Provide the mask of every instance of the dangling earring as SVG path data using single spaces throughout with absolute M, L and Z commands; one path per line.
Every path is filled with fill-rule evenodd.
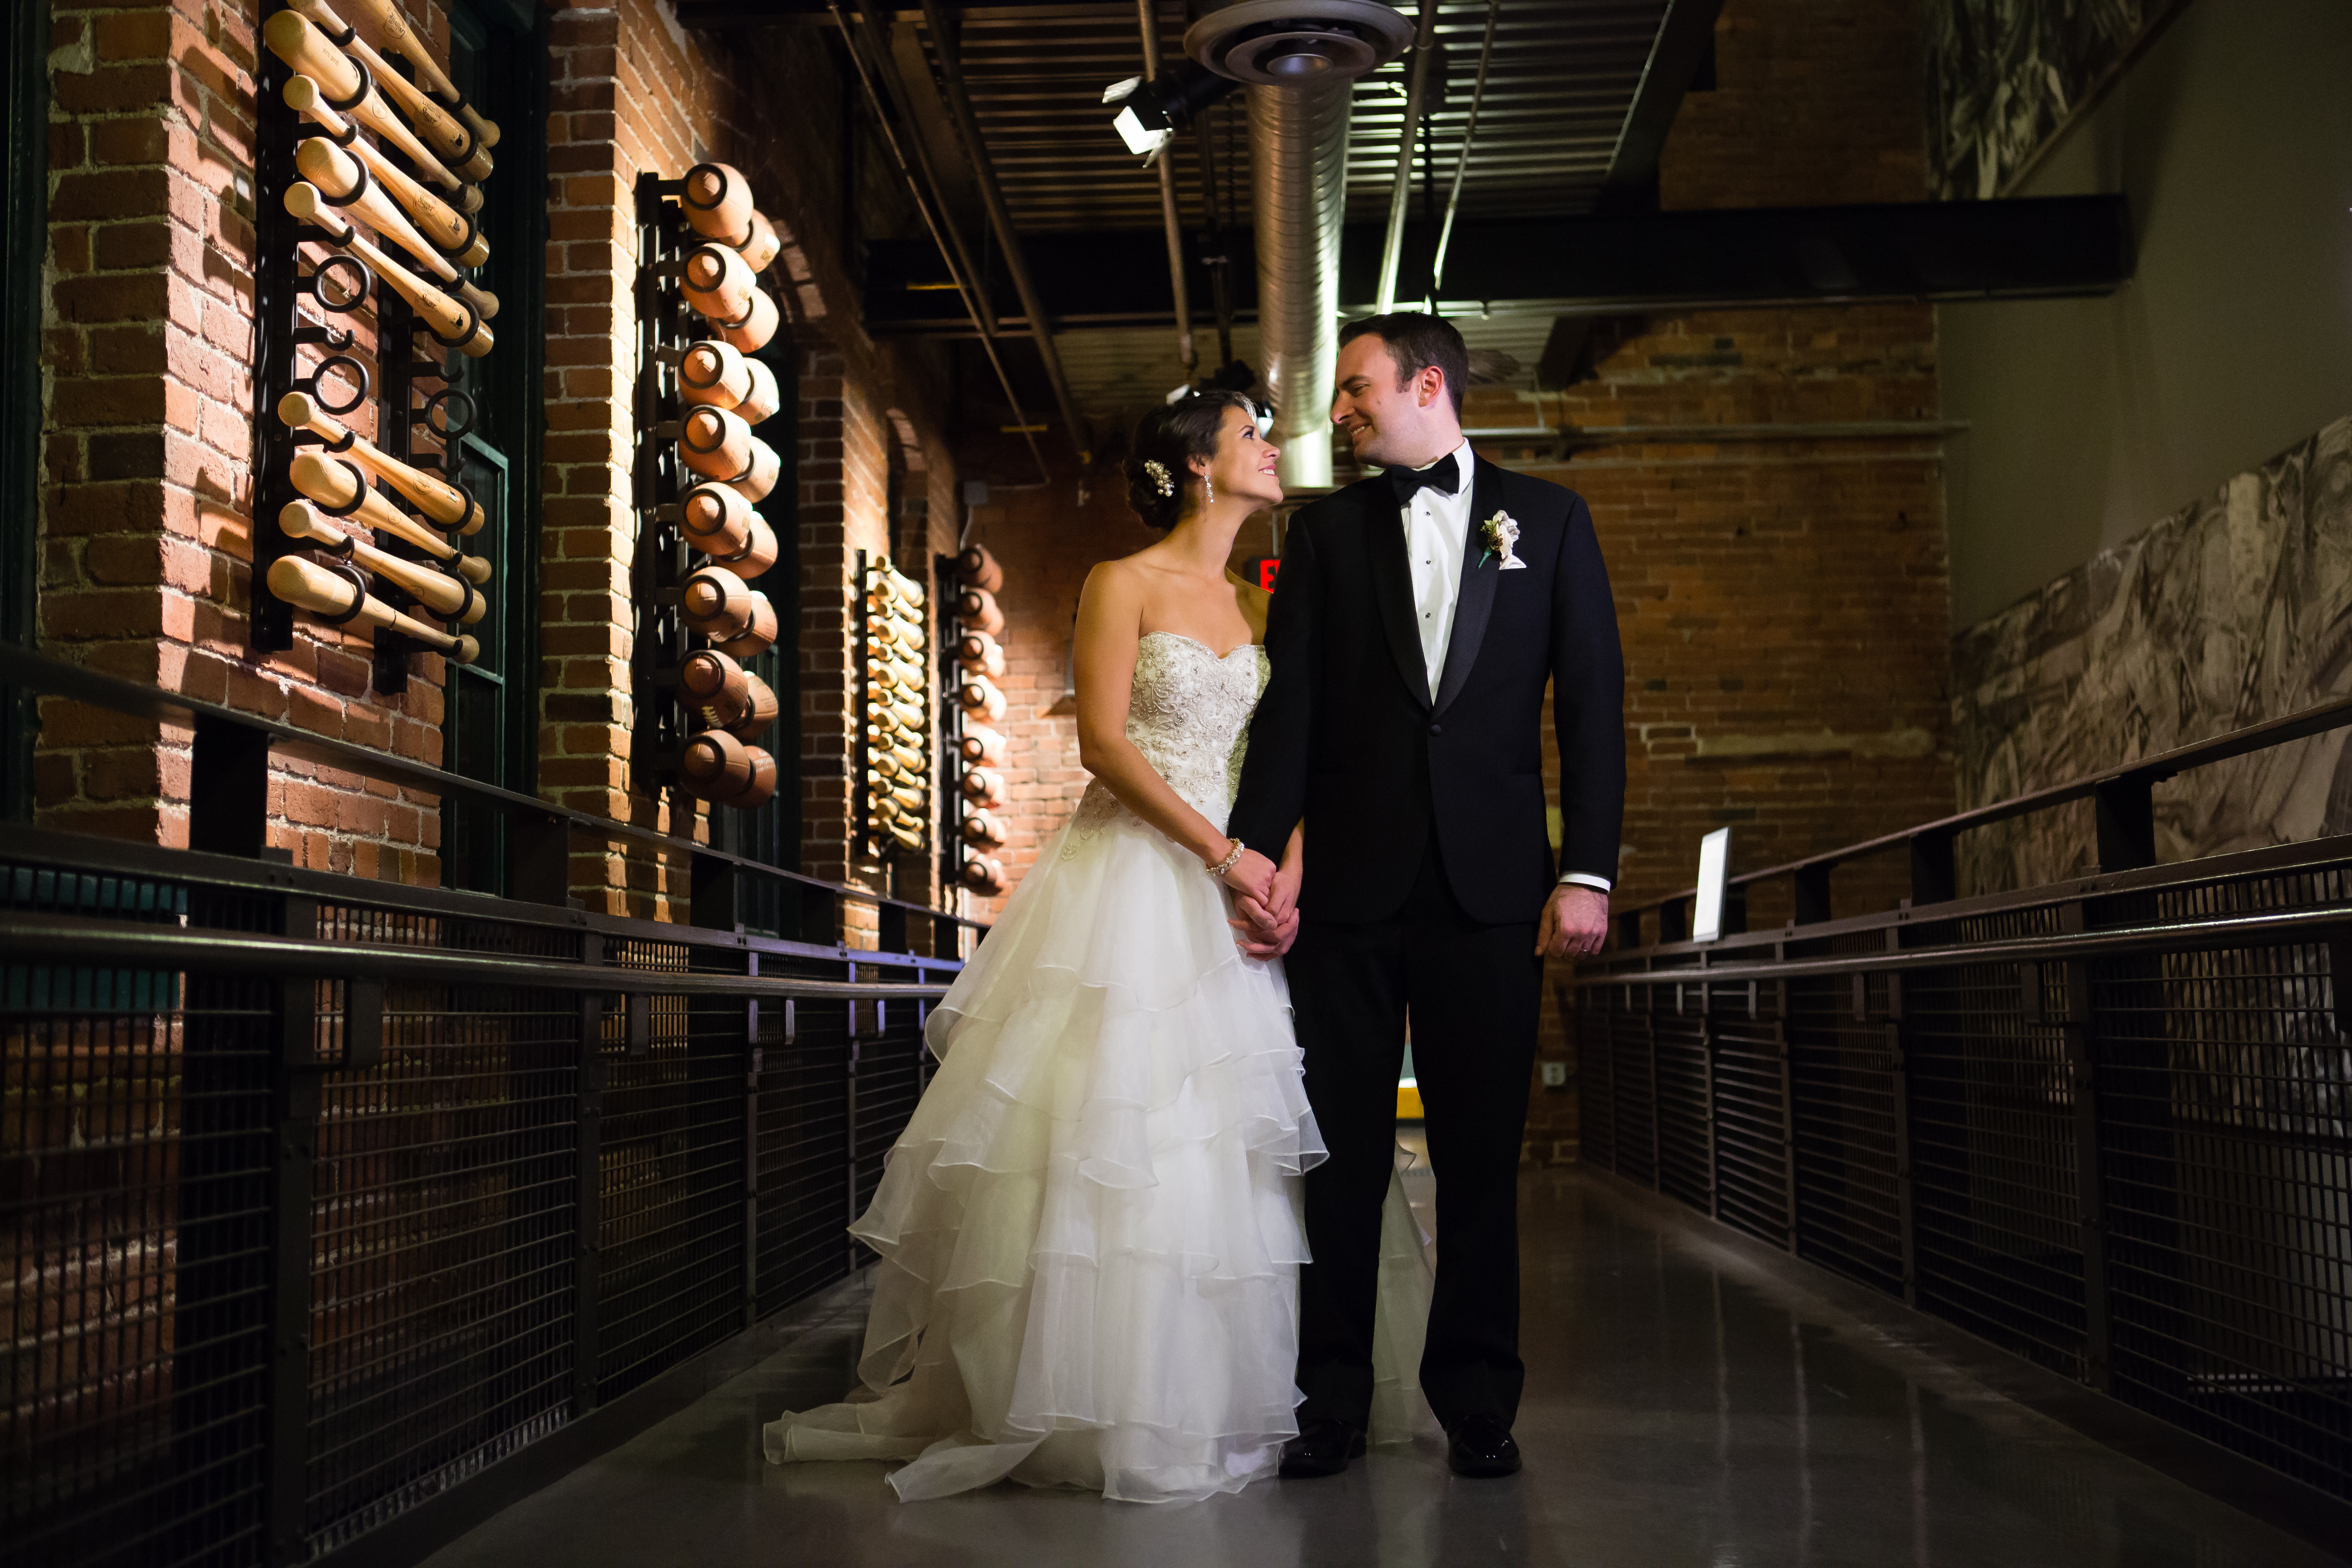
M 1213 504 L 1214 499 L 1213 486 L 1210 476 L 1204 473 L 1203 477 L 1204 497 L 1204 507 Z

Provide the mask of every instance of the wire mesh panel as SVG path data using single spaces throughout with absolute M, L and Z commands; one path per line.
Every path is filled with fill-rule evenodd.
M 829 1285 L 847 1273 L 850 1256 L 844 1231 L 852 1211 L 848 1125 L 849 1081 L 846 1003 L 803 1000 L 795 1004 L 793 1039 L 784 1042 L 781 1008 L 762 1011 L 763 1038 L 757 1111 L 757 1287 L 761 1310 L 774 1310 Z
M 2326 946 L 2286 944 L 2100 963 L 2091 976 L 2098 1020 L 2114 1391 L 2121 1397 L 2340 1496 L 2352 1495 L 2352 1064 Z
M 1783 1247 L 1790 1243 L 1789 1168 L 1783 1056 L 1777 1025 L 1748 1016 L 1747 987 L 1729 1009 L 1718 1005 L 1715 1025 L 1714 1100 L 1717 1215 L 1727 1224 Z
M 1617 1171 L 1616 1117 L 1612 1030 L 1619 1025 L 1627 993 L 1622 988 L 1595 986 L 1578 989 L 1573 1016 L 1578 1068 L 1580 1158 L 1605 1170 Z
M 1616 1173 L 1632 1181 L 1654 1187 L 1656 1181 L 1656 1147 L 1653 1071 L 1650 1036 L 1654 1017 L 1645 1012 L 1624 1015 L 1612 1022 L 1612 1070 L 1614 1085 Z M 1639 996 L 1645 1005 L 1654 1000 L 1646 992 Z
M 1904 978 L 1918 1304 L 1997 1343 L 2075 1378 L 2087 1377 L 2077 1108 L 2064 1040 L 2058 1027 L 2028 1027 L 2023 1020 L 2017 965 L 1983 965 L 1918 973 Z M 2056 973 L 2042 972 L 2045 1016 L 2057 1017 L 2065 1005 Z
M 1868 1012 L 1857 1020 L 1851 980 L 1798 980 L 1789 984 L 1789 1029 L 1797 1198 L 1798 1255 L 1894 1294 L 1903 1291 L 1902 1221 L 1897 1192 L 1896 1100 L 1900 1086 L 1885 1024 L 1884 979 L 1872 982 Z
M 1710 1092 L 1703 984 L 1695 984 L 1661 994 L 1661 1010 L 1654 1016 L 1658 1190 L 1703 1211 L 1712 1211 L 1712 1180 Z
M 689 1006 L 685 997 L 651 997 L 649 1038 L 633 1047 L 625 1020 L 608 1019 L 603 1051 L 604 1083 L 600 1154 L 598 1397 L 608 1399 L 723 1338 L 741 1324 L 743 1283 L 744 1089 L 748 1046 L 740 1004 Z M 642 962 L 684 968 L 683 949 L 673 953 L 647 952 Z
M 262 1561 L 268 1343 L 265 1313 L 273 1154 L 275 988 L 269 982 L 186 979 L 166 971 L 0 965 L 0 1313 L 8 1332 L 0 1354 L 1 1563 L 160 1564 Z M 270 914 L 263 900 L 198 900 L 171 883 L 59 874 L 0 867 L 0 907 L 178 926 L 194 916 L 262 925 Z
M 888 1153 L 907 1125 L 921 1092 L 922 1037 L 917 1005 L 865 1003 L 858 1008 L 878 1029 L 856 1044 L 855 1081 L 853 1210 L 862 1215 L 877 1190 Z M 860 1247 L 859 1262 L 869 1261 L 873 1254 Z
M 383 1065 L 327 1078 L 315 1165 L 306 1527 L 315 1550 L 328 1551 L 560 1426 L 571 1415 L 579 1005 L 570 994 L 404 983 L 387 988 Z

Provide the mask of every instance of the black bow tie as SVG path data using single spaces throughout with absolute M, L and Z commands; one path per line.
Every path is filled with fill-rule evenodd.
M 1459 472 L 1455 456 L 1450 453 L 1425 468 L 1391 468 L 1384 472 L 1401 507 L 1409 506 L 1418 490 L 1426 487 L 1444 496 L 1453 496 L 1458 488 Z

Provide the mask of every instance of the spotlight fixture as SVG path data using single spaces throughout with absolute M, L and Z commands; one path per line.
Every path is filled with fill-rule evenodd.
M 1235 89 L 1239 83 L 1187 60 L 1150 82 L 1135 77 L 1110 85 L 1104 92 L 1103 102 L 1123 104 L 1112 123 L 1131 153 L 1148 158 L 1158 153 L 1194 116 Z

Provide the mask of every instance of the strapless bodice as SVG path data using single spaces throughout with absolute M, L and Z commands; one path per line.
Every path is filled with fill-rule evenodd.
M 1149 763 L 1183 799 L 1222 829 L 1227 816 L 1246 748 L 1247 728 L 1270 669 L 1263 646 L 1248 643 L 1220 658 L 1204 645 L 1178 634 L 1150 631 L 1139 638 L 1125 732 Z M 1079 829 L 1120 808 L 1107 786 L 1091 781 L 1077 813 Z

